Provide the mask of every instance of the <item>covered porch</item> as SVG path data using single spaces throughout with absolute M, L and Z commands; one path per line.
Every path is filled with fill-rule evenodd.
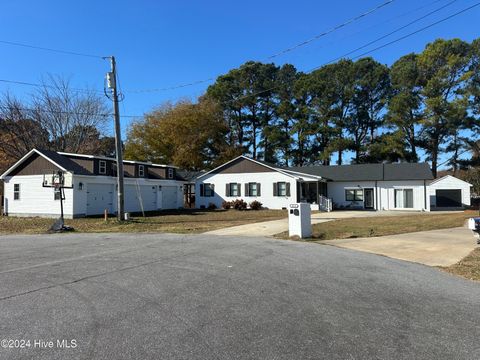
M 297 181 L 297 202 L 306 202 L 311 204 L 312 210 L 328 211 L 332 211 L 332 201 L 328 197 L 328 193 L 327 184 L 326 180 L 322 180 L 312 181 Z

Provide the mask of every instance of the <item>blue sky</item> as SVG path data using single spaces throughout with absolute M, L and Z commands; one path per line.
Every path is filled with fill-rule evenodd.
M 266 61 L 267 57 L 318 34 L 380 4 L 386 0 L 288 1 L 251 1 L 134 1 L 117 0 L 49 1 L 17 0 L 0 2 L 0 40 L 100 55 L 116 55 L 120 79 L 125 99 L 120 109 L 123 114 L 140 115 L 165 101 L 183 98 L 195 98 L 203 93 L 209 83 L 167 91 L 131 94 L 131 90 L 169 87 L 215 77 L 249 60 Z M 306 71 L 344 54 L 447 3 L 452 0 L 396 0 L 375 13 L 303 47 L 274 59 L 277 64 L 292 63 L 300 70 Z M 73 87 L 90 87 L 101 90 L 105 73 L 109 68 L 108 63 L 100 59 L 71 56 L 0 44 L 0 79 L 33 82 L 38 82 L 49 73 L 71 77 Z M 479 36 L 480 6 L 472 10 L 402 41 L 370 54 L 379 61 L 388 65 L 406 53 L 421 51 L 427 43 L 437 38 L 459 38 L 470 41 Z M 415 30 L 478 2 L 478 0 L 458 0 L 443 10 L 364 50 L 368 50 Z M 0 84 L 0 91 L 7 90 L 21 98 L 33 90 L 27 86 Z M 124 131 L 132 119 L 122 118 Z

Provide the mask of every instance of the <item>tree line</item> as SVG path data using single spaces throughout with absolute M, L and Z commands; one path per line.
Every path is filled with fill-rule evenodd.
M 185 168 L 196 170 L 210 168 L 238 154 L 246 154 L 258 159 L 284 166 L 318 164 L 345 164 L 348 155 L 352 155 L 352 163 L 368 163 L 429 160 L 436 176 L 441 154 L 447 154 L 449 164 L 454 170 L 480 164 L 478 149 L 480 102 L 480 39 L 468 42 L 457 39 L 439 39 L 427 45 L 421 53 L 405 54 L 389 67 L 368 56 L 355 61 L 347 59 L 322 66 L 309 73 L 298 71 L 292 64 L 278 65 L 250 61 L 218 78 L 195 103 L 187 101 L 164 104 L 130 126 L 126 143 L 126 155 L 133 158 L 170 162 Z M 465 161 L 463 155 L 467 150 L 473 156 Z
M 115 143 L 113 137 L 104 136 L 106 125 L 110 118 L 107 114 L 110 112 L 105 103 L 104 97 L 93 91 L 78 91 L 70 86 L 70 80 L 60 77 L 50 76 L 26 98 L 21 100 L 7 92 L 0 97 L 0 172 L 2 172 L 33 148 L 77 153 L 81 153 L 110 156 L 115 154 Z

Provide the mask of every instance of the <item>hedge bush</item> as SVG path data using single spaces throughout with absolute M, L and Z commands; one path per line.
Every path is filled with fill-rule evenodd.
M 232 206 L 232 202 L 228 201 L 223 201 L 222 204 L 222 208 L 227 210 L 231 208 Z
M 240 199 L 237 199 L 233 201 L 232 205 L 234 209 L 239 210 L 246 210 L 247 208 L 247 204 L 244 200 Z
M 256 200 L 252 201 L 249 205 L 250 209 L 255 210 L 261 210 L 263 205 L 262 203 Z

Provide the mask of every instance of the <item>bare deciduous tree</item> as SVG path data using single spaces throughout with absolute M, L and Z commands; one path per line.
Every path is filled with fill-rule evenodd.
M 104 147 L 100 140 L 109 119 L 109 110 L 102 95 L 93 91 L 85 90 L 80 91 L 71 88 L 69 80 L 61 77 L 50 76 L 31 96 L 30 101 L 22 101 L 6 92 L 0 99 L 0 151 L 13 160 L 17 159 L 34 147 L 59 151 L 78 152 L 86 151 L 96 153 L 95 146 Z

